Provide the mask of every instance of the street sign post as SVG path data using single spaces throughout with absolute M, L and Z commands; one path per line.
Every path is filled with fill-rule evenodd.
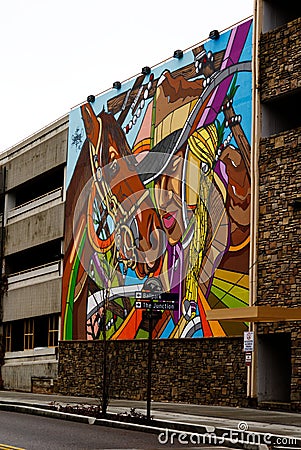
M 151 416 L 151 381 L 152 359 L 152 341 L 153 323 L 153 319 L 162 317 L 162 311 L 171 310 L 176 310 L 179 305 L 179 295 L 172 293 L 166 293 L 150 291 L 136 291 L 135 296 L 136 300 L 134 308 L 143 310 L 143 319 L 147 318 L 149 322 L 148 352 L 148 370 L 147 393 L 147 419 L 150 420 Z

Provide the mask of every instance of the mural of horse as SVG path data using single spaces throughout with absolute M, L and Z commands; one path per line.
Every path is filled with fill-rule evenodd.
M 85 137 L 83 147 L 75 149 L 70 138 L 68 166 L 70 170 L 66 202 L 66 241 L 63 281 L 63 339 L 101 339 L 103 330 L 108 339 L 138 339 L 148 337 L 148 324 L 136 302 L 150 286 L 159 286 L 163 292 L 175 295 L 179 300 L 173 310 L 162 310 L 153 327 L 153 338 L 174 338 L 237 335 L 247 328 L 245 323 L 232 324 L 206 321 L 206 311 L 213 308 L 243 306 L 248 304 L 248 287 L 250 224 L 250 120 L 251 90 L 243 91 L 251 86 L 251 20 L 247 20 L 225 32 L 217 42 L 208 42 L 191 49 L 175 71 L 173 62 L 157 68 L 148 75 L 141 74 L 119 92 L 101 96 L 93 103 L 84 103 L 70 115 L 71 133 Z

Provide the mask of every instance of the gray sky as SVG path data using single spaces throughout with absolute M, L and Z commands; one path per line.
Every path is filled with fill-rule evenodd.
M 142 67 L 147 65 L 151 67 L 172 56 L 175 49 L 184 50 L 206 39 L 212 29 L 222 30 L 253 14 L 253 0 L 191 0 L 180 2 L 165 0 L 142 1 L 138 0 L 50 0 L 10 0 L 1 2 L 0 11 L 0 55 L 2 63 L 0 79 L 1 117 L 1 128 L 0 151 L 7 149 L 70 111 L 72 107 L 84 101 L 89 94 L 97 94 L 112 87 L 112 83 L 117 80 L 123 81 L 139 73 Z

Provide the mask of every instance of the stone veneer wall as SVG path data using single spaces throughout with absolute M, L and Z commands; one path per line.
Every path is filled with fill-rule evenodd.
M 258 280 L 257 305 L 265 305 L 294 307 L 301 306 L 301 211 L 294 208 L 294 200 L 301 197 L 301 127 L 261 139 L 260 144 L 259 171 L 259 215 L 258 238 Z M 277 322 L 279 323 L 258 324 L 258 334 L 263 334 L 287 332 L 291 333 L 291 410 L 301 410 L 301 322 Z
M 282 305 L 291 306 L 301 306 L 301 261 L 300 257 L 301 249 L 301 212 L 294 209 L 294 200 L 301 197 L 301 127 L 269 137 L 261 139 L 260 144 L 259 173 L 260 180 L 259 185 L 259 215 L 258 238 L 258 305 L 268 304 L 278 306 Z
M 242 338 L 216 338 L 169 340 L 153 340 L 152 377 L 152 400 L 157 401 L 169 401 L 205 404 L 235 406 L 247 406 L 246 390 L 247 374 L 244 358 Z M 56 388 L 57 392 L 68 395 L 101 397 L 103 352 L 103 341 L 62 341 L 59 345 L 59 373 Z M 148 343 L 146 339 L 137 341 L 108 341 L 109 397 L 138 400 L 146 400 Z
M 301 80 L 300 76 L 301 70 L 301 17 L 269 32 L 262 34 L 260 40 L 260 78 L 261 100 L 264 101 L 276 96 L 296 89 L 301 88 Z
M 260 139 L 259 174 L 259 205 L 258 244 L 258 278 L 257 305 L 301 307 L 301 212 L 294 208 L 294 200 L 301 197 L 301 127 Z M 284 25 L 272 31 L 262 34 L 260 38 L 260 94 L 262 102 L 272 100 L 283 94 L 297 94 L 301 88 L 301 17 Z M 282 333 L 287 332 L 291 334 L 291 408 L 295 410 L 301 410 L 301 322 L 280 322 L 272 323 L 258 324 L 258 334 Z M 298 109 L 291 95 L 292 109 L 298 114 Z M 287 111 L 278 111 L 278 116 L 286 117 Z

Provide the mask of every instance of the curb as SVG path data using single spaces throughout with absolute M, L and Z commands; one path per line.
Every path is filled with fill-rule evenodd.
M 183 448 L 188 445 L 207 445 L 218 446 L 222 445 L 226 447 L 249 450 L 267 450 L 284 448 L 297 449 L 301 449 L 301 439 L 285 436 L 249 431 L 242 426 L 241 429 L 234 429 L 217 427 L 202 425 L 195 425 L 183 422 L 167 421 L 152 419 L 151 423 L 139 423 L 101 418 L 100 419 L 90 416 L 68 413 L 45 408 L 45 405 L 38 404 L 30 405 L 23 403 L 18 403 L 0 402 L 0 410 L 29 414 L 70 421 L 84 423 L 91 425 L 105 426 L 115 428 L 158 434 L 158 442 L 162 445 L 173 442 L 183 446 Z

